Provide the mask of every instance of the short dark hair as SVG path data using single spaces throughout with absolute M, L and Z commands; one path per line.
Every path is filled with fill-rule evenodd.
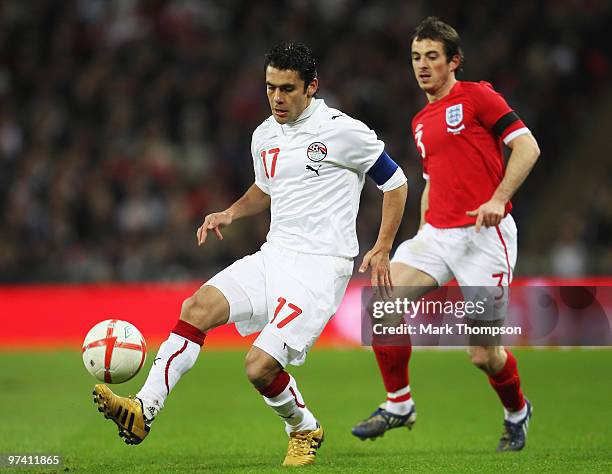
M 310 49 L 305 45 L 301 43 L 285 43 L 276 46 L 269 51 L 265 56 L 264 71 L 269 66 L 282 70 L 293 70 L 298 72 L 300 77 L 304 82 L 304 91 L 308 86 L 317 76 L 316 61 Z
M 415 39 L 418 40 L 428 39 L 442 42 L 448 63 L 457 54 L 460 58 L 460 62 L 457 71 L 461 71 L 465 61 L 463 51 L 461 45 L 461 40 L 459 35 L 453 27 L 434 16 L 429 16 L 422 21 L 416 28 L 415 32 L 411 39 L 411 44 Z

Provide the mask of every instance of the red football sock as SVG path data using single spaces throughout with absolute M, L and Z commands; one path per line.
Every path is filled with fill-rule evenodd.
M 268 398 L 273 398 L 277 396 L 282 393 L 289 384 L 291 379 L 288 373 L 284 370 L 279 373 L 271 383 L 266 387 L 258 390 L 262 395 Z
M 406 346 L 372 346 L 376 356 L 386 390 L 390 393 L 395 392 L 409 385 L 408 365 L 411 356 L 412 348 L 411 344 Z M 410 399 L 410 392 L 403 399 L 398 401 L 404 401 Z
M 520 385 L 520 379 L 516 360 L 512 353 L 506 349 L 507 356 L 507 360 L 503 368 L 496 374 L 489 377 L 489 382 L 492 387 L 497 393 L 504 407 L 510 411 L 517 411 L 522 409 L 525 405 L 525 400 Z
M 202 331 L 188 322 L 179 319 L 172 332 L 180 336 L 201 346 L 202 346 L 206 337 L 206 333 Z

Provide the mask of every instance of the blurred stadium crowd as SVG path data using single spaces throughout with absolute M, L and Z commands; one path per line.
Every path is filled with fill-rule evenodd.
M 539 224 L 537 202 L 563 161 L 582 159 L 568 153 L 569 146 L 591 127 L 591 112 L 610 91 L 611 47 L 604 26 L 612 24 L 610 2 L 597 0 L 521 1 L 512 2 L 434 1 L 290 0 L 286 1 L 134 0 L 1 0 L 0 5 L 0 282 L 204 279 L 237 258 L 256 250 L 265 238 L 269 220 L 262 216 L 230 226 L 222 243 L 213 236 L 203 249 L 196 246 L 195 231 L 206 213 L 224 209 L 252 183 L 251 132 L 269 113 L 264 90 L 263 54 L 278 41 L 299 40 L 309 44 L 319 59 L 320 97 L 371 126 L 386 143 L 388 152 L 403 166 L 410 180 L 409 204 L 400 238 L 409 238 L 416 230 L 422 181 L 421 167 L 410 132 L 410 119 L 424 104 L 423 94 L 417 89 L 410 66 L 409 39 L 420 19 L 434 13 L 455 26 L 462 36 L 467 59 L 463 80 L 489 80 L 515 108 L 537 136 L 543 153 L 535 171 L 514 200 L 521 238 L 519 260 L 523 273 L 573 275 L 612 272 L 612 167 L 609 155 L 590 160 L 591 180 L 557 192 L 576 192 L 575 207 L 560 209 L 555 241 L 535 242 L 528 236 Z M 371 184 L 364 191 L 358 229 L 363 253 L 376 239 L 382 196 Z

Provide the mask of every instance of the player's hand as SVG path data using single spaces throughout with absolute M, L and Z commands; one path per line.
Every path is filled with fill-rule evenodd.
M 206 240 L 208 231 L 212 229 L 220 240 L 223 240 L 223 235 L 221 234 L 220 227 L 230 225 L 232 222 L 232 216 L 227 212 L 217 212 L 206 216 L 202 225 L 197 229 L 197 242 L 199 247 L 204 244 Z
M 493 198 L 474 210 L 466 212 L 466 215 L 472 217 L 476 217 L 475 230 L 479 233 L 481 226 L 490 227 L 498 225 L 504 217 L 506 203 L 504 201 L 494 198 Z
M 393 290 L 393 285 L 391 277 L 389 254 L 389 250 L 376 247 L 367 252 L 359 269 L 360 274 L 366 272 L 369 266 L 371 269 L 371 283 L 372 287 L 378 289 L 382 297 L 387 299 L 391 299 Z

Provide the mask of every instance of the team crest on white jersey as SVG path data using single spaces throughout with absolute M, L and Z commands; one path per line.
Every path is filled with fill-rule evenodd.
M 314 142 L 309 145 L 307 149 L 307 155 L 308 159 L 314 162 L 318 162 L 323 160 L 327 154 L 327 149 L 326 145 L 320 142 Z
M 447 132 L 457 134 L 461 132 L 465 127 L 463 123 L 463 104 L 457 104 L 446 108 L 446 116 Z

